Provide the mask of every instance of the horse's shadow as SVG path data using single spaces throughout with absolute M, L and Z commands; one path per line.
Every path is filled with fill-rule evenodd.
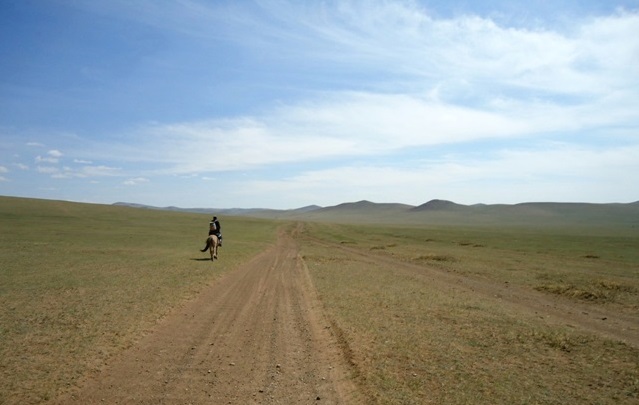
M 211 261 L 210 257 L 208 258 L 192 258 L 189 260 L 196 261 Z

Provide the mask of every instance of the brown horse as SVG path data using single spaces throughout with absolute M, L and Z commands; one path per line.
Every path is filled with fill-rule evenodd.
M 218 237 L 215 235 L 210 235 L 207 239 L 205 248 L 201 250 L 201 252 L 205 252 L 208 248 L 210 250 L 211 260 L 217 259 L 217 256 L 219 241 Z

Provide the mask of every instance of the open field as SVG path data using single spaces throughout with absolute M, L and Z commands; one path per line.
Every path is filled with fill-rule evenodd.
M 225 243 L 215 264 L 199 251 L 204 241 L 209 215 L 0 197 L 0 400 L 1 404 L 121 402 L 150 403 L 267 403 L 492 404 L 637 403 L 639 394 L 639 235 L 634 227 L 559 227 L 382 225 L 333 224 L 324 222 L 282 222 L 235 217 L 223 218 Z
M 89 371 L 99 369 L 115 354 L 130 346 L 172 308 L 195 295 L 226 272 L 232 270 L 274 242 L 277 223 L 262 220 L 223 218 L 225 242 L 217 262 L 211 263 L 208 253 L 201 253 L 208 230 L 209 215 L 175 213 L 96 205 L 0 197 L 0 366 L 0 403 L 14 404 L 37 403 L 50 399 L 71 387 Z
M 616 236 L 613 228 L 584 235 L 570 230 L 471 228 L 449 227 L 436 228 L 314 224 L 307 223 L 302 253 L 326 309 L 343 336 L 345 349 L 359 373 L 359 382 L 377 403 L 414 404 L 456 404 L 471 403 L 536 404 L 595 403 L 600 404 L 637 403 L 639 396 L 639 235 Z

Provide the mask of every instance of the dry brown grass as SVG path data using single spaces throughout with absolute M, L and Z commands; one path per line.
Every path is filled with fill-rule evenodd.
M 537 290 L 587 301 L 608 302 L 613 302 L 621 300 L 617 297 L 621 295 L 627 295 L 633 297 L 637 296 L 637 288 L 629 285 L 625 285 L 615 281 L 603 280 L 595 280 L 588 283 L 582 283 L 581 287 L 573 284 L 543 284 L 535 287 Z
M 552 326 L 535 314 L 522 314 L 491 298 L 437 280 L 428 273 L 429 268 L 542 291 L 582 303 L 582 291 L 602 298 L 588 299 L 588 303 L 630 313 L 639 309 L 639 235 L 596 229 L 586 235 L 565 230 L 561 232 L 523 229 L 394 227 L 307 224 L 307 233 L 300 240 L 302 253 L 345 354 L 355 364 L 356 379 L 374 403 L 385 404 L 562 404 L 567 403 L 630 404 L 639 401 L 639 349 L 572 328 Z M 257 252 L 273 241 L 276 222 L 235 219 L 225 221 L 225 242 L 221 260 L 214 265 L 200 252 L 207 216 L 61 203 L 0 199 L 0 369 L 0 403 L 42 403 L 103 364 L 116 352 L 130 345 L 171 308 L 200 291 L 203 286 Z M 406 271 L 402 264 L 419 267 L 425 271 Z
M 45 402 L 76 383 L 87 373 L 101 368 L 110 357 L 132 344 L 171 309 L 196 293 L 221 274 L 232 269 L 273 241 L 277 224 L 273 222 L 226 218 L 225 244 L 215 265 L 201 252 L 208 228 L 209 216 L 143 210 L 137 209 L 33 200 L 0 198 L 0 361 L 0 404 L 24 404 Z
M 546 253 L 530 261 L 531 252 L 517 245 L 509 249 L 507 241 L 499 241 L 496 234 L 488 235 L 475 234 L 472 243 L 460 244 L 458 240 L 469 241 L 468 235 L 419 231 L 408 229 L 404 235 L 396 229 L 384 231 L 354 226 L 320 225 L 307 225 L 307 236 L 319 237 L 324 242 L 306 238 L 302 250 L 326 310 L 346 342 L 358 374 L 358 380 L 373 402 L 380 404 L 564 404 L 568 403 L 629 404 L 639 401 L 639 350 L 622 343 L 604 339 L 572 328 L 552 326 L 535 314 L 521 314 L 501 305 L 500 301 L 437 282 L 424 273 L 406 271 L 390 266 L 388 262 L 365 259 L 379 255 L 426 266 L 503 281 L 503 277 L 531 288 L 538 281 L 534 275 L 558 264 L 543 262 L 551 257 Z M 518 282 L 511 271 L 504 269 L 489 270 L 505 263 L 519 265 L 518 273 L 533 272 Z M 330 249 L 326 243 L 348 239 L 348 249 L 358 249 L 363 255 L 354 255 L 343 249 Z M 395 242 L 397 247 L 371 250 L 369 246 L 387 246 Z M 604 288 L 615 289 L 618 281 L 607 281 Z M 537 239 L 535 250 L 550 249 Z M 564 271 L 561 276 L 569 278 L 570 272 Z M 584 275 L 573 275 L 573 279 L 582 279 Z M 627 296 L 616 303 L 622 306 Z M 561 261 L 563 253 L 554 257 Z

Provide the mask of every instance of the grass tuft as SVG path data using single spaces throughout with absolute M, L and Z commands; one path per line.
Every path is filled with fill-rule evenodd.
M 619 293 L 636 293 L 636 288 L 628 285 L 623 285 L 618 282 L 606 280 L 597 280 L 599 281 L 588 282 L 581 286 L 573 284 L 559 283 L 553 283 L 543 284 L 535 287 L 536 290 L 564 296 L 571 298 L 588 301 L 605 302 L 613 302 Z
M 418 262 L 428 262 L 432 261 L 441 262 L 455 262 L 456 260 L 454 257 L 446 255 L 436 254 L 428 254 L 426 255 L 421 255 L 414 258 L 413 261 Z

